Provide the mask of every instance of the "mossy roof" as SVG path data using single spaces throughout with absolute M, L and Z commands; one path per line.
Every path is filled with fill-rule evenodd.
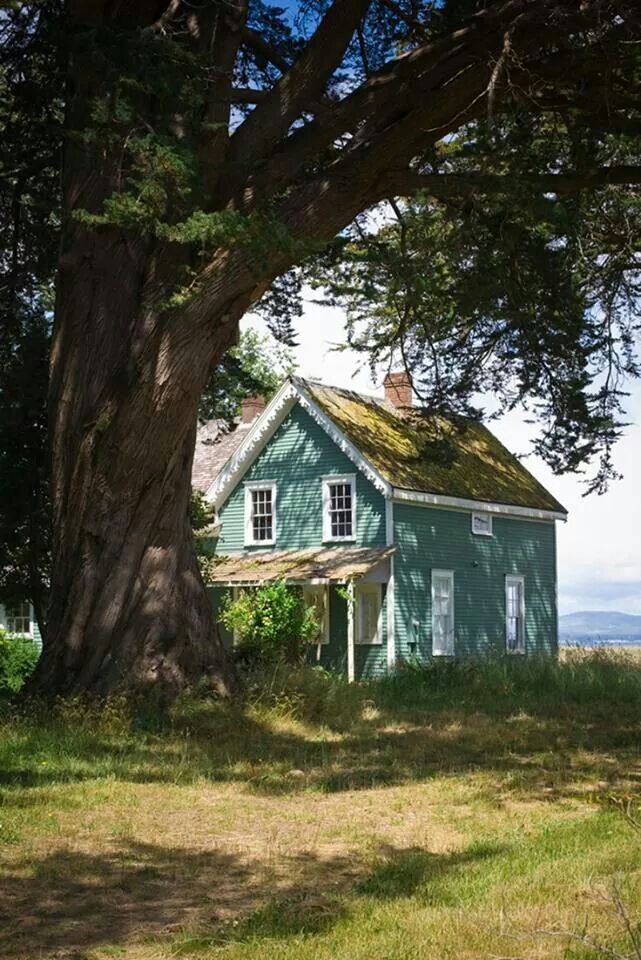
M 432 415 L 419 408 L 397 410 L 388 401 L 308 380 L 298 380 L 300 384 L 386 481 L 396 488 L 433 494 L 566 513 L 565 508 L 483 424 L 473 419 L 459 417 L 450 419 Z
M 270 551 L 240 554 L 232 556 L 216 555 L 203 562 L 203 576 L 208 585 L 236 583 L 259 583 L 277 580 L 303 582 L 316 579 L 321 581 L 342 582 L 352 579 L 359 579 L 393 554 L 396 548 L 392 546 L 382 547 L 356 547 L 348 545 L 337 548 L 311 548 L 300 550 Z

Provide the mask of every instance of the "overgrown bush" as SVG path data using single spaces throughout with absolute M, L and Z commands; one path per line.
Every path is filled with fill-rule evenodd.
M 0 628 L 0 695 L 10 695 L 18 692 L 35 667 L 39 654 L 39 648 L 31 638 L 12 635 Z
M 281 660 L 292 665 L 303 660 L 307 646 L 317 637 L 320 627 L 313 609 L 305 605 L 301 588 L 289 586 L 281 582 L 266 583 L 258 588 L 242 591 L 235 601 L 228 593 L 223 602 L 221 618 L 228 630 L 235 631 L 238 638 L 237 650 L 242 657 L 252 660 L 272 662 Z

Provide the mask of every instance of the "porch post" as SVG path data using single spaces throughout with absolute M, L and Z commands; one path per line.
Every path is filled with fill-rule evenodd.
M 355 593 L 354 582 L 350 580 L 347 584 L 347 654 L 348 682 L 354 682 L 355 678 Z

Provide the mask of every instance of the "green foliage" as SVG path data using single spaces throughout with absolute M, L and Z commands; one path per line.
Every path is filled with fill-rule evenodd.
M 241 591 L 236 601 L 228 594 L 224 601 L 221 613 L 221 619 L 227 629 L 237 633 L 239 653 L 251 660 L 264 661 L 283 661 L 290 664 L 300 662 L 304 656 L 307 646 L 318 635 L 319 627 L 313 608 L 305 606 L 301 588 L 289 586 L 281 582 L 265 584 L 252 590 Z
M 22 599 L 27 592 L 35 604 L 38 620 L 44 606 L 50 557 L 49 455 L 46 406 L 53 283 L 60 243 L 60 162 L 62 103 L 51 92 L 64 89 L 64 66 L 57 51 L 59 4 L 15 4 L 0 17 L 0 132 L 2 147 L 0 164 L 0 396 L 0 599 L 9 603 Z
M 637 658 L 606 650 L 570 652 L 561 660 L 543 657 L 496 656 L 452 659 L 433 658 L 426 662 L 412 661 L 402 663 L 395 672 L 377 681 L 377 702 L 388 707 L 424 708 L 428 706 L 453 708 L 481 709 L 491 713 L 514 709 L 561 710 L 598 705 L 606 713 L 611 709 L 637 709 L 641 704 L 641 664 Z
M 29 595 L 37 609 L 46 591 L 50 553 L 50 523 L 48 441 L 46 405 L 49 324 L 36 306 L 31 312 L 25 311 L 11 337 L 7 339 L 0 364 L 0 557 L 0 602 L 13 603 Z
M 345 675 L 307 664 L 290 664 L 280 661 L 274 664 L 259 663 L 250 666 L 243 676 L 246 700 L 255 710 L 276 715 L 281 718 L 329 725 L 334 729 L 344 729 L 359 722 L 363 717 L 364 710 L 372 703 L 370 685 L 349 683 Z
M 238 344 L 229 350 L 222 361 L 213 372 L 201 398 L 200 419 L 222 418 L 230 421 L 239 414 L 242 400 L 250 395 L 261 395 L 268 399 L 278 390 L 284 380 L 296 371 L 296 362 L 293 352 L 288 346 L 276 343 L 270 336 L 260 334 L 250 327 L 242 333 Z
M 597 466 L 589 488 L 602 491 L 613 477 L 612 448 L 625 422 L 623 380 L 639 375 L 638 341 L 640 284 L 637 260 L 641 239 L 641 206 L 636 188 L 609 187 L 575 193 L 546 193 L 527 182 L 531 171 L 554 171 L 568 167 L 578 176 L 601 164 L 606 165 L 615 141 L 608 135 L 578 129 L 572 122 L 515 112 L 492 126 L 475 122 L 424 158 L 423 170 L 441 174 L 443 191 L 390 205 L 383 219 L 353 227 L 321 267 L 310 268 L 316 283 L 326 288 L 328 301 L 347 310 L 349 345 L 367 356 L 372 365 L 404 363 L 424 404 L 437 411 L 478 415 L 478 395 L 492 396 L 490 416 L 521 405 L 541 427 L 533 448 L 556 472 L 579 471 L 589 462 Z M 618 163 L 634 163 L 638 150 L 631 138 L 621 136 L 615 149 Z M 480 170 L 488 186 L 474 178 Z
M 196 532 L 206 528 L 215 520 L 215 509 L 205 497 L 202 492 L 194 490 L 192 493 L 190 503 L 190 517 L 192 530 Z
M 10 635 L 0 627 L 0 696 L 12 695 L 18 692 L 35 667 L 40 652 L 38 647 L 31 638 Z

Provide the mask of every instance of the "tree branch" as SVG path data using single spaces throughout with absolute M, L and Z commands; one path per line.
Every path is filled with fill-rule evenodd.
M 208 54 L 211 62 L 216 69 L 206 108 L 205 119 L 207 132 L 203 137 L 200 151 L 205 172 L 204 185 L 207 196 L 212 197 L 218 185 L 218 178 L 229 147 L 230 94 L 235 61 L 242 39 L 242 33 L 247 11 L 247 0 L 237 0 L 233 12 L 224 17 L 214 8 L 205 7 L 198 15 L 204 19 L 200 33 L 203 52 Z
M 271 44 L 259 33 L 248 26 L 244 26 L 241 33 L 241 40 L 247 46 L 261 59 L 274 65 L 284 74 L 288 71 L 290 65 L 288 60 Z
M 235 163 L 251 162 L 261 157 L 272 144 L 280 140 L 304 108 L 322 94 L 327 82 L 342 60 L 346 49 L 359 22 L 367 10 L 371 0 L 334 0 L 314 34 L 297 60 L 278 82 L 258 108 L 253 111 L 232 137 L 230 152 L 230 159 Z
M 418 192 L 424 192 L 434 196 L 450 196 L 471 193 L 499 193 L 510 192 L 516 186 L 526 186 L 539 192 L 564 195 L 583 190 L 612 185 L 625 185 L 629 186 L 641 184 L 641 167 L 624 165 L 619 165 L 578 172 L 555 174 L 494 175 L 472 172 L 468 174 L 422 174 L 409 170 L 391 172 L 385 180 L 392 196 L 409 196 Z
M 445 87 L 454 82 L 458 90 L 460 76 L 471 67 L 480 67 L 486 86 L 489 79 L 487 66 L 500 52 L 506 27 L 529 6 L 528 0 L 506 0 L 472 17 L 468 23 L 449 34 L 424 44 L 391 61 L 354 91 L 322 111 L 314 121 L 291 133 L 280 148 L 270 154 L 264 163 L 246 177 L 238 169 L 230 168 L 225 179 L 232 197 L 236 194 L 238 180 L 244 185 L 243 195 L 234 197 L 238 206 L 244 207 L 291 184 L 306 165 L 314 163 L 343 135 L 351 132 L 350 150 L 409 118 L 406 125 L 414 140 L 420 139 L 423 118 L 438 104 L 438 118 L 429 129 L 437 131 L 441 122 L 441 137 L 447 130 L 448 113 Z M 544 17 L 536 30 L 529 25 L 528 36 L 539 42 L 549 35 Z M 462 117 L 473 97 L 471 93 L 468 100 L 457 98 L 460 108 L 449 113 L 449 119 Z M 238 142 L 252 115 L 234 136 L 229 158 L 237 156 L 234 141 Z M 469 77 L 465 82 L 477 97 L 483 89 Z M 394 148 L 393 156 L 401 157 L 400 164 L 409 162 L 412 157 Z M 542 7 L 551 7 L 553 0 L 543 0 Z
M 397 15 L 399 19 L 405 22 L 407 26 L 419 36 L 426 40 L 427 34 L 425 26 L 422 22 L 409 14 L 405 13 L 400 5 L 394 0 L 378 0 L 382 5 Z
M 248 88 L 231 88 L 229 95 L 230 102 L 255 104 L 264 101 L 269 92 L 268 90 L 264 90 Z

